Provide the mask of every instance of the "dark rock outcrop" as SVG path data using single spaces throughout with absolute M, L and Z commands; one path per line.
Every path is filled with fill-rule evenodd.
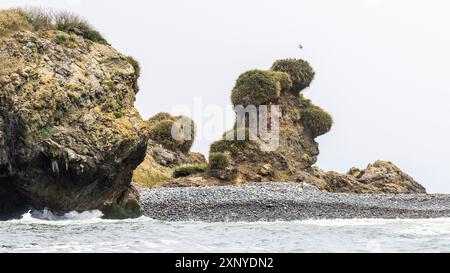
M 96 209 L 107 211 L 112 207 L 118 207 L 129 216 L 139 216 L 138 196 L 132 194 L 131 182 L 132 172 L 144 159 L 148 137 L 148 127 L 133 105 L 136 93 L 137 69 L 128 57 L 124 56 L 104 42 L 97 42 L 74 33 L 60 31 L 51 25 L 39 30 L 34 25 L 28 26 L 29 19 L 24 11 L 2 11 L 2 16 L 20 22 L 0 34 L 0 193 L 13 192 L 12 197 L 0 199 L 0 213 L 27 206 L 38 208 L 46 207 L 58 213 Z

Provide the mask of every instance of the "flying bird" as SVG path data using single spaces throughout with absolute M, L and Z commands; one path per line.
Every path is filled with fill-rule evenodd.
M 303 49 L 303 47 L 300 43 L 299 48 L 302 49 Z

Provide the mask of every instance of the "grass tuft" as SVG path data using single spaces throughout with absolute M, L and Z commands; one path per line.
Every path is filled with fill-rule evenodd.
M 214 170 L 220 169 L 224 169 L 230 165 L 230 158 L 229 154 L 220 152 L 216 153 L 212 152 L 214 153 L 210 153 L 209 158 L 209 169 Z
M 333 124 L 333 120 L 330 114 L 329 114 L 319 107 L 315 106 L 301 110 L 301 118 L 302 124 L 310 130 L 312 134 L 316 137 L 320 136 L 330 131 Z
M 304 89 L 310 86 L 311 83 L 314 78 L 315 74 L 313 69 L 308 62 L 300 59 L 288 58 L 290 59 L 285 59 L 276 61 L 273 65 L 271 69 L 277 71 L 285 72 L 290 75 L 291 81 L 292 79 L 293 86 L 291 90 L 296 93 L 300 92 Z
M 207 169 L 207 164 L 187 164 L 175 168 L 173 173 L 173 177 L 176 178 L 189 176 L 194 174 L 205 173 Z
M 28 30 L 40 31 L 41 30 L 57 30 L 71 34 L 75 34 L 97 43 L 108 44 L 105 38 L 96 30 L 83 18 L 73 13 L 65 11 L 55 11 L 51 9 L 35 8 L 23 8 L 9 9 L 0 11 L 0 37 L 17 31 Z
M 240 75 L 232 91 L 231 99 L 234 106 L 240 105 L 244 106 L 253 105 L 257 107 L 261 105 L 268 105 L 276 102 L 280 95 L 281 91 L 281 85 L 275 74 L 269 71 L 257 70 L 251 70 Z

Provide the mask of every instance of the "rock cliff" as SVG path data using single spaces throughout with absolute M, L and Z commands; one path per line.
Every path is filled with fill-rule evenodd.
M 53 17 L 40 11 L 6 10 L 0 12 L 0 182 L 0 193 L 8 198 L 0 198 L 0 209 L 10 211 L 28 206 L 39 208 L 47 207 L 56 212 L 78 211 L 100 209 L 109 217 L 131 217 L 140 215 L 138 196 L 130 185 L 133 170 L 144 160 L 148 137 L 148 125 L 141 118 L 134 106 L 139 68 L 134 60 L 119 53 L 85 22 L 74 15 L 63 14 Z

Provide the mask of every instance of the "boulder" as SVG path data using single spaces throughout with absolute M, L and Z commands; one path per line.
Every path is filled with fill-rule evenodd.
M 135 190 L 130 186 L 133 171 L 144 159 L 148 137 L 148 126 L 133 106 L 137 90 L 138 67 L 130 58 L 121 54 L 103 40 L 94 39 L 95 32 L 90 32 L 91 36 L 81 36 L 71 32 L 60 31 L 58 26 L 26 25 L 33 20 L 26 12 L 19 10 L 0 11 L 0 25 L 7 30 L 0 33 L 0 192 L 15 192 L 10 198 L 0 200 L 0 208 L 9 213 L 12 207 L 19 208 L 31 206 L 38 209 L 46 207 L 57 213 L 98 209 L 107 211 L 112 207 L 119 207 L 130 217 L 139 216 L 138 196 L 131 193 Z M 13 26 L 1 22 L 1 18 L 13 18 L 17 22 Z

